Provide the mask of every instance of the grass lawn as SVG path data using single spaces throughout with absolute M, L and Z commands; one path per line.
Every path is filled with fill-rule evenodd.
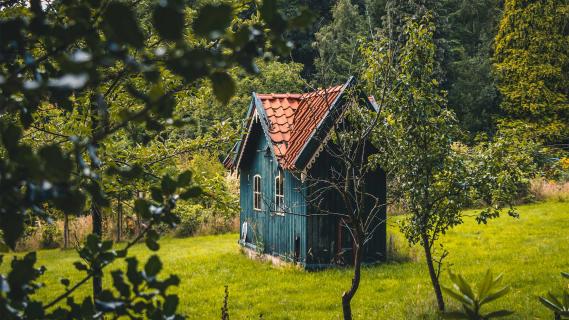
M 307 272 L 290 267 L 274 267 L 269 264 L 250 260 L 242 255 L 237 244 L 238 234 L 228 235 L 200 237 L 184 239 L 162 239 L 159 253 L 165 267 L 164 276 L 171 272 L 179 275 L 182 281 L 177 290 L 181 299 L 180 310 L 191 319 L 218 319 L 223 298 L 224 285 L 229 285 L 229 311 L 232 319 L 258 319 L 261 313 L 264 319 L 339 319 L 341 310 L 340 295 L 350 285 L 351 269 L 336 269 L 317 272 Z M 472 218 L 467 218 L 465 224 L 454 229 L 443 238 L 444 245 L 450 252 L 444 268 L 463 274 L 471 281 L 479 279 L 489 267 L 496 273 L 504 272 L 504 282 L 512 286 L 511 292 L 504 298 L 496 302 L 495 306 L 513 309 L 517 312 L 511 319 L 552 319 L 551 315 L 535 298 L 551 289 L 559 289 L 567 284 L 559 275 L 561 271 L 569 271 L 569 203 L 550 202 L 520 207 L 521 218 L 515 219 L 506 216 L 492 221 L 487 225 L 477 225 Z M 434 300 L 425 264 L 422 260 L 420 248 L 407 248 L 398 233 L 396 223 L 391 221 L 389 228 L 401 253 L 409 257 L 406 262 L 393 262 L 364 269 L 361 286 L 353 302 L 354 318 L 359 319 L 437 319 Z M 45 250 L 38 253 L 40 262 L 49 269 L 43 279 L 47 286 L 38 293 L 41 298 L 54 297 L 64 289 L 58 282 L 62 276 L 75 280 L 80 279 L 71 264 L 77 257 L 73 251 Z M 137 246 L 130 252 L 144 259 L 149 255 L 144 246 Z M 448 284 L 447 272 L 443 272 L 442 284 Z M 89 292 L 90 288 L 86 286 L 81 293 Z M 0 270 L 5 270 L 8 258 Z M 456 308 L 457 304 L 451 303 L 449 308 Z

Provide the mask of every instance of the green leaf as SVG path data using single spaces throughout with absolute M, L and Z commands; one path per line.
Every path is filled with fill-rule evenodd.
M 569 273 L 567 272 L 561 272 L 562 277 L 567 278 L 569 279 Z
M 188 200 L 192 198 L 195 198 L 202 194 L 202 190 L 200 187 L 196 186 L 189 188 L 184 192 L 180 195 L 180 198 L 184 200 Z
M 473 305 L 473 300 L 471 299 L 467 296 L 461 293 L 458 293 L 451 289 L 446 287 L 442 286 L 442 290 L 446 292 L 448 294 L 453 298 L 464 304 L 469 305 Z
M 484 316 L 484 319 L 489 319 L 493 318 L 502 317 L 508 316 L 514 314 L 514 312 L 509 310 L 497 310 L 499 311 L 494 311 L 489 313 Z
M 287 24 L 283 17 L 278 10 L 278 4 L 276 0 L 264 0 L 260 8 L 260 12 L 263 20 L 267 23 L 273 33 L 280 34 L 286 30 Z
M 509 292 L 510 288 L 509 286 L 508 286 L 488 295 L 481 300 L 480 303 L 481 306 L 485 304 L 495 300 L 503 296 Z
M 130 287 L 126 284 L 124 280 L 123 273 L 121 270 L 115 270 L 111 272 L 111 273 L 113 281 L 113 285 L 120 293 L 123 297 L 130 297 Z
M 159 246 L 158 242 L 157 242 L 153 239 L 147 237 L 145 240 L 145 243 L 148 248 L 153 251 L 155 251 L 159 250 Z
M 134 210 L 143 218 L 147 218 L 151 216 L 150 210 L 149 209 L 149 205 L 147 201 L 143 199 L 136 199 L 135 201 Z
M 155 187 L 151 187 L 150 192 L 151 190 L 151 196 L 153 200 L 157 202 L 162 203 L 163 199 L 162 190 L 159 188 Z
M 454 283 L 459 287 L 461 292 L 467 296 L 472 300 L 476 299 L 475 298 L 475 296 L 473 292 L 471 287 L 461 275 L 457 275 L 457 282 Z
M 197 35 L 211 39 L 216 39 L 220 37 L 228 27 L 232 19 L 232 12 L 233 10 L 231 6 L 227 4 L 208 4 L 199 9 L 197 16 L 193 23 L 193 27 L 194 31 Z
M 138 261 L 135 257 L 131 257 L 124 260 L 127 262 L 127 277 L 130 283 L 132 283 L 135 287 L 141 284 L 143 280 L 140 274 L 137 270 L 138 265 Z
M 162 192 L 166 195 L 171 195 L 176 191 L 177 185 L 175 181 L 168 175 L 164 175 L 166 176 L 163 176 L 161 183 Z
M 485 275 L 481 280 L 478 285 L 478 296 L 480 297 L 484 297 L 488 293 L 492 286 L 493 280 L 491 271 L 488 268 Z
M 147 277 L 154 277 L 159 273 L 162 268 L 162 264 L 160 260 L 157 255 L 152 255 L 148 260 L 144 267 L 145 273 Z
M 184 26 L 184 11 L 174 7 L 172 5 L 168 6 L 163 5 L 162 0 L 155 7 L 153 13 L 153 19 L 154 25 L 159 34 L 163 39 L 168 40 L 175 41 L 181 39 L 183 34 Z
M 17 242 L 24 233 L 24 215 L 19 212 L 10 212 L 4 214 L 7 216 L 3 218 L 11 222 L 9 224 L 3 223 L 1 225 L 2 234 L 4 243 L 8 246 L 14 251 Z
M 178 176 L 178 182 L 177 180 L 178 186 L 179 187 L 184 187 L 191 183 L 192 176 L 192 172 L 188 170 L 187 170 L 183 172 Z
M 3 128 L 2 132 L 0 132 L 2 140 L 2 142 L 7 150 L 10 151 L 14 150 L 17 147 L 22 134 L 22 132 L 21 128 L 10 123 L 11 124 L 7 124 L 7 127 Z
M 179 299 L 177 295 L 167 295 L 164 302 L 163 311 L 166 316 L 171 316 L 175 314 L 177 308 L 179 303 Z
M 210 76 L 213 86 L 213 91 L 217 99 L 224 104 L 228 103 L 235 93 L 235 84 L 233 80 L 230 75 L 225 72 L 215 72 Z
M 62 278 L 61 280 L 60 278 L 60 283 L 66 287 L 68 287 L 70 284 L 70 280 L 66 278 Z
M 559 312 L 563 310 L 560 307 L 554 303 L 543 297 L 539 297 L 539 301 L 546 307 L 550 309 L 555 312 Z
M 142 48 L 144 44 L 144 37 L 133 12 L 129 6 L 125 3 L 117 1 L 111 1 L 108 5 L 103 16 L 103 21 L 105 33 L 109 38 L 117 42 L 125 44 L 129 44 L 136 48 Z
M 80 271 L 84 271 L 88 270 L 87 266 L 84 264 L 80 262 L 76 261 L 75 263 L 74 261 L 74 265 L 76 269 Z
M 548 296 L 550 300 L 551 301 L 555 304 L 561 308 L 562 308 L 562 304 L 560 300 L 551 292 L 548 292 Z

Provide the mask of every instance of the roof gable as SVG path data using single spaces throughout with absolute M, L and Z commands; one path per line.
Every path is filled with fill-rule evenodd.
M 233 161 L 227 161 L 228 166 L 237 168 L 245 148 L 253 121 L 260 121 L 267 139 L 272 145 L 271 151 L 273 156 L 283 168 L 291 170 L 296 169 L 304 169 L 314 155 L 327 134 L 331 126 L 342 112 L 337 112 L 342 105 L 341 99 L 346 89 L 355 82 L 352 76 L 345 84 L 302 94 L 289 93 L 283 94 L 274 93 L 264 94 L 253 93 L 253 100 L 247 115 L 247 131 L 242 139 L 234 148 L 235 156 Z M 368 103 L 372 105 L 374 101 L 370 99 Z

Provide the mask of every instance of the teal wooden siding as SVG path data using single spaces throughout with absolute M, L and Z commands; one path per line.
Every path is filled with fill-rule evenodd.
M 317 208 L 307 206 L 307 196 L 310 192 L 297 176 L 288 171 L 284 171 L 284 196 L 285 212 L 278 212 L 274 206 L 275 198 L 275 178 L 279 172 L 279 168 L 260 123 L 256 122 L 252 126 L 249 139 L 246 144 L 242 159 L 239 165 L 240 183 L 241 227 L 247 221 L 247 237 L 241 244 L 259 251 L 276 256 L 288 261 L 297 261 L 309 269 L 322 267 L 337 263 L 351 264 L 351 240 L 348 231 L 340 228 L 338 216 L 322 215 Z M 384 259 L 386 254 L 386 224 L 382 223 L 375 231 L 374 237 L 364 248 L 364 262 L 374 262 Z M 385 173 L 381 170 L 367 178 L 366 186 L 385 202 L 386 194 Z M 324 151 L 309 172 L 310 176 L 327 177 L 334 161 Z M 260 211 L 253 210 L 253 177 L 257 174 L 261 176 L 262 207 Z M 329 195 L 324 203 L 331 209 L 341 212 L 343 204 L 335 195 Z M 385 207 L 377 218 L 385 222 Z
M 352 241 L 348 230 L 340 226 L 340 220 L 338 216 L 330 215 L 319 215 L 319 210 L 323 209 L 335 212 L 343 212 L 345 206 L 337 194 L 331 193 L 327 195 L 324 203 L 319 204 L 319 209 L 309 203 L 308 208 L 307 231 L 308 238 L 307 243 L 309 254 L 307 264 L 315 266 L 324 266 L 333 263 L 348 264 L 352 263 Z M 381 224 L 374 231 L 373 237 L 364 247 L 364 262 L 376 262 L 386 259 L 386 210 L 384 206 L 377 216 L 377 222 Z M 386 183 L 384 170 L 378 170 L 366 178 L 367 192 L 380 198 L 382 203 L 386 203 Z M 323 178 L 328 177 L 335 161 L 326 152 L 322 152 L 313 166 L 310 170 L 309 175 L 314 178 L 318 177 Z
M 243 222 L 247 222 L 247 237 L 245 245 L 260 251 L 277 256 L 290 261 L 297 260 L 301 263 L 306 263 L 306 219 L 305 192 L 300 181 L 288 171 L 283 171 L 284 179 L 284 212 L 277 211 L 274 204 L 275 198 L 275 179 L 279 172 L 278 164 L 270 150 L 265 136 L 259 124 L 255 123 L 252 128 L 251 136 L 244 151 L 244 157 L 240 165 L 240 202 L 241 208 L 240 219 L 242 228 Z M 262 211 L 253 210 L 253 177 L 258 174 L 261 175 Z

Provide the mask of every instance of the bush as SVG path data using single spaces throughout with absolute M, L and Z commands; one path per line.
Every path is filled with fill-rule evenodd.
M 179 212 L 180 222 L 175 231 L 175 235 L 179 237 L 186 237 L 190 236 L 195 235 L 199 227 L 200 223 L 198 216 L 200 215 L 201 205 L 180 205 Z
M 482 307 L 491 302 L 503 296 L 509 292 L 509 286 L 501 287 L 500 284 L 502 279 L 502 275 L 498 275 L 495 279 L 489 269 L 482 280 L 478 283 L 477 288 L 473 288 L 461 275 L 456 275 L 449 271 L 450 278 L 453 283 L 453 288 L 443 287 L 443 290 L 452 298 L 461 303 L 463 310 L 459 311 L 454 311 L 443 314 L 443 318 L 452 319 L 483 320 L 508 316 L 515 312 L 508 310 L 486 311 L 483 315 Z
M 189 202 L 180 201 L 178 204 L 178 211 L 181 221 L 176 230 L 175 235 L 181 237 L 190 236 L 198 234 L 218 234 L 238 230 L 235 220 L 239 212 L 238 180 L 233 177 L 227 176 L 223 165 L 212 155 L 201 154 L 195 156 L 184 164 L 181 169 L 189 169 L 193 174 L 193 179 L 203 190 L 202 196 Z
M 58 229 L 56 224 L 46 224 L 41 227 L 41 247 L 49 249 L 57 248 L 60 246 L 60 242 L 62 235 L 61 231 Z

